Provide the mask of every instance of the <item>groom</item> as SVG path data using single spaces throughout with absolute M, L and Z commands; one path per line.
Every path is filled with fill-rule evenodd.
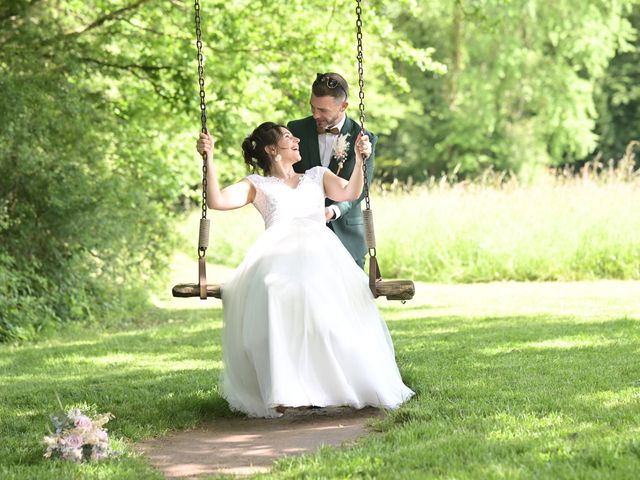
M 302 160 L 294 165 L 295 172 L 302 173 L 315 166 L 327 167 L 339 176 L 348 180 L 355 165 L 354 145 L 362 128 L 358 123 L 346 116 L 345 111 L 348 105 L 348 84 L 342 76 L 336 73 L 318 73 L 313 85 L 310 101 L 312 115 L 303 119 L 291 121 L 287 126 L 293 135 L 300 139 L 299 147 Z M 367 251 L 364 233 L 363 219 L 360 203 L 364 197 L 364 193 L 354 202 L 336 202 L 325 199 L 325 215 L 328 225 L 335 233 L 360 267 L 364 268 L 365 258 Z M 365 143 L 366 149 L 365 154 L 367 170 L 367 182 L 371 184 L 374 162 L 374 150 L 377 138 L 373 133 L 366 131 L 370 143 Z

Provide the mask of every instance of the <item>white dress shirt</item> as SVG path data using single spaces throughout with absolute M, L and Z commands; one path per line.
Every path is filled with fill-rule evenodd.
M 331 133 L 325 133 L 323 134 L 318 134 L 319 150 L 321 162 L 321 165 L 328 168 L 332 157 L 334 145 L 338 137 L 338 136 Z M 341 130 L 346 120 L 346 116 L 343 116 L 340 122 L 328 128 L 336 127 Z

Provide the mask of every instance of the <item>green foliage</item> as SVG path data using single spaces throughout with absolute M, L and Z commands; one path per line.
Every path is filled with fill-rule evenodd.
M 640 74 L 640 38 L 637 32 L 633 43 L 621 46 L 610 63 L 600 85 L 597 98 L 598 116 L 597 128 L 600 138 L 595 157 L 599 160 L 606 162 L 620 158 L 621 154 L 631 141 L 640 141 L 640 87 L 637 81 Z M 636 30 L 640 27 L 640 6 L 636 4 L 628 19 Z
M 138 303 L 138 288 L 160 274 L 174 240 L 174 215 L 198 199 L 201 166 L 192 146 L 200 119 L 191 3 L 112 0 L 49 2 L 18 0 L 0 5 L 0 163 L 0 304 L 0 338 L 29 338 L 54 323 L 99 317 L 98 311 L 124 312 L 129 302 Z M 374 0 L 363 5 L 367 126 L 380 135 L 376 173 L 382 179 L 405 178 L 426 179 L 443 171 L 467 178 L 489 169 L 532 175 L 542 166 L 585 159 L 602 136 L 600 152 L 608 157 L 636 135 L 637 1 L 625 0 L 612 2 L 563 0 L 548 6 L 534 0 L 467 0 L 450 3 L 408 0 L 389 2 Z M 216 158 L 223 183 L 237 180 L 245 171 L 238 152 L 241 140 L 257 124 L 268 119 L 282 122 L 308 114 L 309 84 L 316 71 L 342 71 L 352 86 L 350 114 L 357 115 L 354 2 L 350 1 L 292 0 L 288 2 L 243 2 L 202 2 L 208 124 L 217 140 Z
M 9 22 L 16 29 L 6 40 L 0 64 L 3 73 L 0 79 L 0 114 L 4 123 L 0 136 L 0 190 L 2 194 L 0 289 L 3 306 L 0 321 L 0 339 L 28 339 L 51 323 L 96 319 L 108 311 L 115 315 L 121 314 L 153 273 L 161 270 L 172 245 L 170 209 L 181 187 L 166 163 L 157 161 L 163 143 L 155 142 L 153 133 L 128 124 L 126 116 L 118 116 L 120 109 L 101 90 L 108 82 L 91 82 L 69 58 L 78 52 L 54 49 L 34 30 L 38 19 L 49 25 L 45 15 L 36 17 Z M 25 57 L 24 45 L 18 42 L 31 36 L 33 51 Z M 54 35 L 48 41 L 57 42 Z
M 200 161 L 194 153 L 194 138 L 199 128 L 199 106 L 192 4 L 101 0 L 58 2 L 17 1 L 0 8 L 0 115 L 4 123 L 0 136 L 0 241 L 0 291 L 3 307 L 0 322 L 0 338 L 30 338 L 39 330 L 53 323 L 98 318 L 98 311 L 124 311 L 139 292 L 138 288 L 161 273 L 173 243 L 174 214 L 199 197 Z M 347 0 L 337 1 L 329 11 L 325 2 L 296 0 L 289 2 L 203 2 L 201 11 L 204 46 L 208 125 L 217 140 L 216 157 L 223 182 L 235 181 L 245 172 L 238 152 L 242 139 L 256 124 L 268 119 L 283 121 L 308 114 L 308 89 L 316 71 L 342 70 L 355 87 L 353 4 Z M 384 1 L 366 8 L 368 60 L 370 67 L 384 66 L 377 82 L 403 83 L 391 66 L 395 58 L 420 65 L 422 69 L 434 68 L 428 54 L 390 33 L 391 24 L 375 10 L 384 8 Z M 394 99 L 394 92 L 388 89 L 380 98 Z M 397 119 L 403 114 L 402 110 L 388 116 Z
M 420 179 L 456 170 L 459 175 L 476 177 L 489 167 L 528 175 L 546 165 L 570 164 L 588 158 L 598 145 L 598 130 L 606 134 L 603 147 L 614 142 L 613 133 L 622 128 L 614 152 L 609 148 L 609 155 L 620 157 L 627 142 L 637 135 L 637 122 L 632 122 L 636 106 L 632 72 L 636 67 L 637 44 L 630 43 L 636 36 L 637 17 L 631 16 L 629 7 L 638 2 L 630 0 L 612 2 L 573 0 L 563 0 L 548 4 L 533 0 L 500 1 L 496 0 L 462 0 L 454 2 L 420 2 L 416 13 L 400 12 L 393 20 L 416 46 L 435 48 L 433 58 L 447 65 L 446 76 L 425 75 L 414 67 L 398 66 L 406 75 L 411 92 L 402 95 L 402 101 L 415 103 L 417 114 L 408 116 L 380 143 L 381 176 Z M 597 95 L 604 80 L 606 93 L 601 101 Z M 608 71 L 609 63 L 617 52 L 628 52 L 617 57 Z M 620 111 L 626 105 L 628 112 Z

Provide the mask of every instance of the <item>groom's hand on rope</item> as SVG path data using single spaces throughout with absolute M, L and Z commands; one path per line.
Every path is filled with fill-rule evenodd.
M 203 155 L 206 151 L 208 159 L 212 159 L 212 153 L 214 145 L 214 141 L 210 134 L 201 132 L 198 139 L 196 147 L 200 155 Z

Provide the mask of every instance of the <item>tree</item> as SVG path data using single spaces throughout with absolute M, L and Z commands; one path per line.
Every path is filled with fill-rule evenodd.
M 592 157 L 604 162 L 620 159 L 630 141 L 640 140 L 640 87 L 637 82 L 640 77 L 640 39 L 637 34 L 640 24 L 640 5 L 636 4 L 630 14 L 628 18 L 636 33 L 632 43 L 621 44 L 615 56 L 609 64 L 606 72 L 598 88 L 597 101 L 598 118 L 596 132 L 599 136 L 598 146 Z M 636 164 L 640 165 L 637 159 Z
M 549 4 L 534 0 L 457 0 L 448 5 L 433 1 L 420 2 L 420 15 L 398 14 L 393 23 L 405 25 L 407 35 L 418 47 L 435 49 L 434 58 L 451 67 L 446 76 L 426 75 L 412 67 L 403 68 L 412 90 L 402 98 L 419 103 L 420 114 L 410 118 L 390 135 L 388 157 L 402 159 L 398 164 L 405 167 L 399 174 L 422 176 L 457 171 L 461 175 L 475 175 L 487 168 L 525 173 L 540 166 L 568 163 L 584 158 L 596 148 L 598 138 L 595 128 L 597 116 L 595 101 L 596 91 L 616 50 L 633 38 L 633 29 L 626 16 L 633 1 L 563 0 Z

